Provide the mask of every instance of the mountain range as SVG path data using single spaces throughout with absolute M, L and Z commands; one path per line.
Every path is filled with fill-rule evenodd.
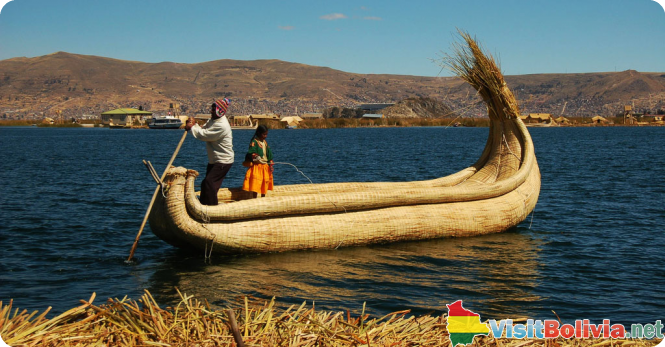
M 140 107 L 158 114 L 167 112 L 171 104 L 177 104 L 184 114 L 207 112 L 210 103 L 217 98 L 228 97 L 233 101 L 230 114 L 271 113 L 287 115 L 321 111 L 334 106 L 351 108 L 364 103 L 395 103 L 408 99 L 420 99 L 442 103 L 445 107 L 429 107 L 429 109 L 452 109 L 457 115 L 474 117 L 484 115 L 484 107 L 472 89 L 457 77 L 429 77 L 382 74 L 355 74 L 327 68 L 277 60 L 262 60 L 246 61 L 225 59 L 193 64 L 167 62 L 149 63 L 62 52 L 31 58 L 20 57 L 0 61 L 0 118 L 22 118 L 50 116 L 61 110 L 64 116 L 96 115 L 111 109 L 123 107 Z M 628 70 L 620 72 L 557 74 L 541 74 L 506 76 L 507 83 L 518 99 L 522 113 L 549 113 L 568 116 L 609 116 L 623 112 L 623 105 L 633 105 L 634 110 L 653 113 L 665 107 L 665 73 Z M 406 110 L 402 116 L 424 116 Z M 446 116 L 428 113 L 428 117 Z

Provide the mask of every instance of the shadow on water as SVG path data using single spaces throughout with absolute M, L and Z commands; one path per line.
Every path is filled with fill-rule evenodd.
M 183 293 L 207 300 L 215 307 L 241 306 L 245 296 L 268 300 L 275 295 L 279 307 L 283 308 L 306 301 L 310 304 L 313 300 L 320 309 L 360 311 L 365 301 L 369 313 L 379 316 L 396 310 L 411 309 L 413 314 L 439 313 L 448 311 L 445 305 L 463 298 L 469 307 L 491 316 L 528 315 L 541 298 L 533 292 L 539 283 L 538 241 L 526 234 L 513 230 L 506 233 L 468 238 L 429 240 L 362 247 L 342 248 L 337 250 L 296 252 L 213 258 L 210 264 L 205 264 L 204 255 L 179 251 L 170 254 L 157 268 L 150 280 L 149 290 L 162 302 L 172 304 L 177 301 L 176 287 Z

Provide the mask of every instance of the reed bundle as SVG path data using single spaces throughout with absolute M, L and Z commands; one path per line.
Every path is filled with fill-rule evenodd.
M 489 119 L 494 120 L 516 119 L 519 115 L 519 106 L 513 94 L 508 87 L 504 79 L 499 66 L 492 55 L 486 52 L 476 39 L 469 34 L 461 30 L 457 31 L 464 42 L 453 42 L 453 55 L 445 54 L 440 62 L 442 66 L 449 69 L 472 86 L 482 98 L 487 106 Z
M 235 346 L 239 343 L 249 346 L 450 346 L 446 315 L 414 317 L 408 310 L 394 312 L 379 318 L 370 318 L 365 309 L 357 316 L 344 312 L 317 311 L 314 306 L 300 305 L 281 310 L 276 307 L 275 300 L 251 303 L 245 298 L 244 306 L 231 311 L 238 317 L 239 342 L 233 338 L 229 310 L 214 310 L 208 303 L 180 293 L 180 302 L 174 307 L 161 308 L 147 290 L 139 301 L 127 299 L 109 299 L 107 303 L 99 306 L 93 305 L 94 295 L 79 306 L 50 319 L 45 318 L 49 310 L 39 314 L 13 309 L 11 300 L 7 306 L 0 303 L 0 334 L 3 340 L 12 347 L 29 346 Z M 654 346 L 659 340 L 565 339 L 547 340 L 518 340 L 502 338 L 477 337 L 474 346 L 516 347 L 520 346 Z

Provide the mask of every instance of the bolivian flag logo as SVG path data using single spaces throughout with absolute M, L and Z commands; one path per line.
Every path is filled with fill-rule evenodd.
M 463 308 L 461 299 L 452 304 L 446 305 L 448 309 L 447 329 L 449 333 L 449 337 L 452 345 L 454 347 L 460 344 L 467 345 L 472 344 L 475 336 L 480 335 L 488 336 L 489 332 L 489 329 L 486 324 L 480 323 L 480 315 Z

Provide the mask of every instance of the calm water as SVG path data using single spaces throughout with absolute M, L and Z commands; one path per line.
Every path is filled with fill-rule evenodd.
M 154 183 L 141 161 L 149 159 L 160 174 L 180 139 L 181 131 L 79 129 L 0 128 L 0 300 L 14 299 L 14 306 L 38 311 L 53 305 L 55 313 L 64 311 L 96 292 L 98 304 L 110 297 L 139 297 L 146 288 L 164 305 L 177 300 L 176 288 L 222 307 L 249 295 L 265 300 L 275 296 L 282 306 L 314 300 L 318 308 L 359 312 L 366 301 L 369 312 L 377 316 L 397 310 L 412 309 L 415 314 L 447 312 L 445 304 L 461 299 L 484 319 L 528 317 L 550 320 L 553 309 L 563 320 L 608 318 L 617 323 L 649 323 L 665 318 L 665 248 L 665 152 L 662 144 L 665 128 L 619 128 L 531 129 L 543 180 L 536 212 L 514 230 L 495 235 L 458 239 L 446 239 L 324 251 L 226 257 L 216 257 L 206 264 L 203 252 L 186 252 L 173 248 L 155 237 L 146 226 L 133 263 L 125 262 L 154 189 Z M 405 181 L 427 179 L 447 175 L 474 163 L 482 151 L 488 132 L 486 128 L 388 128 L 380 129 L 272 130 L 268 139 L 278 161 L 295 164 L 316 183 L 342 181 Z M 204 144 L 188 137 L 174 163 L 204 172 L 206 161 Z M 253 132 L 235 130 L 236 163 L 223 186 L 240 186 L 245 169 L 239 164 Z M 275 184 L 308 183 L 307 179 L 287 165 L 276 166 Z

